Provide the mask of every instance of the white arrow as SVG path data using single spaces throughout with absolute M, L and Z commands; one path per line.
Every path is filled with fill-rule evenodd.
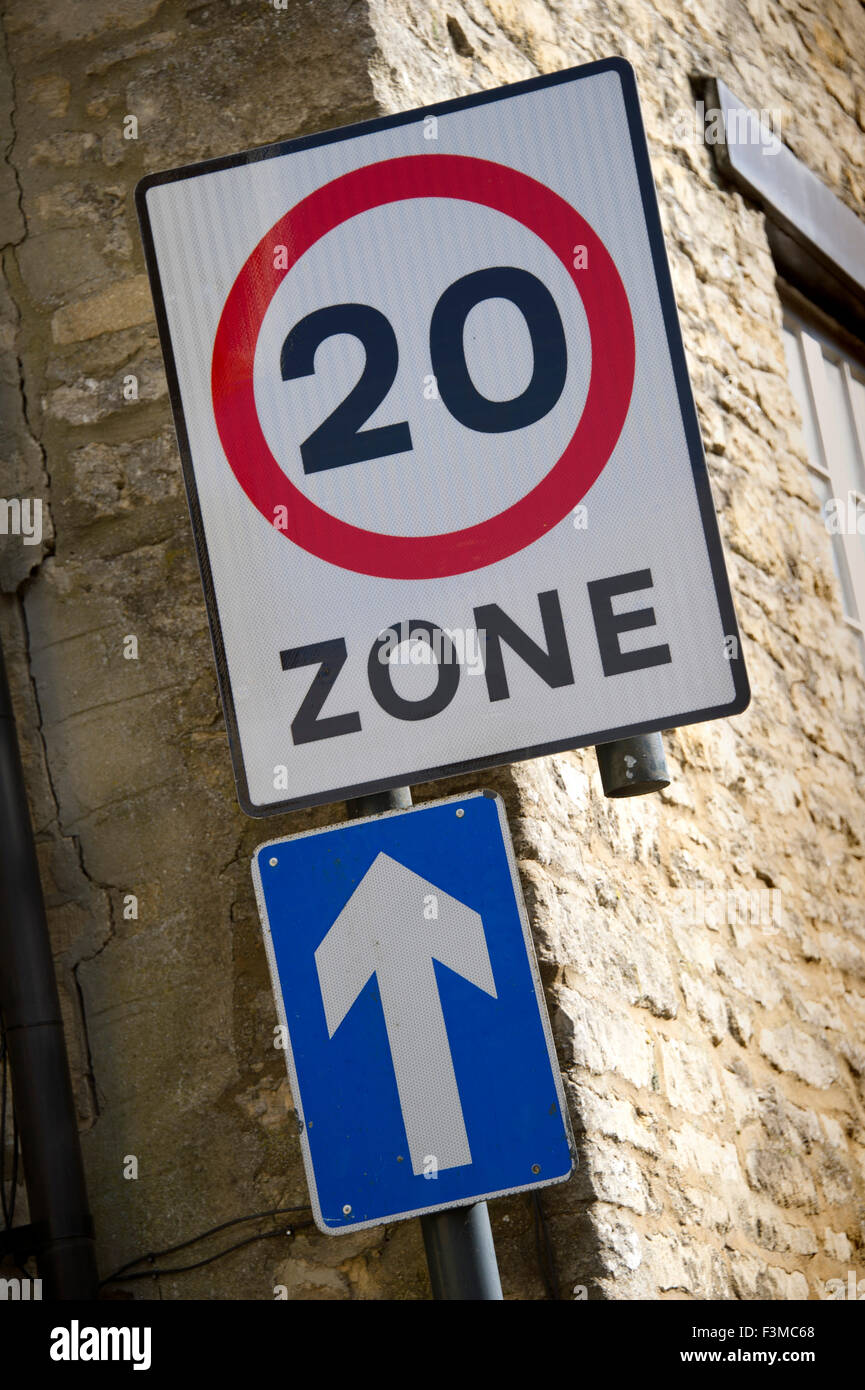
M 497 998 L 481 915 L 385 854 L 380 852 L 314 953 L 329 1034 L 332 1038 L 372 974 L 376 973 L 413 1172 L 424 1172 L 424 1160 L 433 1156 L 439 1170 L 470 1164 L 472 1160 L 433 964 L 434 958 L 492 996 Z

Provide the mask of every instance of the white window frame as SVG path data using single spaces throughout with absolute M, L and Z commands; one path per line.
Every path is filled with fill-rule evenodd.
M 858 634 L 865 659 L 865 537 L 857 533 L 848 534 L 846 524 L 848 496 L 854 499 L 856 510 L 865 516 L 865 491 L 850 487 L 840 475 L 840 456 L 839 425 L 826 377 L 825 358 L 839 365 L 856 447 L 865 477 L 865 401 L 858 399 L 851 387 L 852 374 L 865 386 L 865 367 L 842 348 L 835 339 L 817 329 L 784 303 L 784 328 L 793 335 L 799 345 L 806 387 L 810 398 L 811 418 L 821 452 L 820 459 L 809 458 L 809 471 L 828 484 L 832 498 L 840 499 L 842 523 L 841 530 L 830 537 L 843 562 L 855 613 L 848 612 L 843 580 L 841 584 L 844 622 Z

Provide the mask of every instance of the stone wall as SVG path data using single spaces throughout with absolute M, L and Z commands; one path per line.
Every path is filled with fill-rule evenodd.
M 614 803 L 603 799 L 592 749 L 416 790 L 424 798 L 490 782 L 506 797 L 583 1160 L 577 1176 L 543 1195 L 561 1297 L 640 1298 L 793 1298 L 825 1296 L 826 1280 L 864 1272 L 862 1215 L 865 1192 L 865 926 L 862 913 L 865 680 L 840 602 L 783 361 L 780 304 L 762 214 L 716 176 L 709 150 L 690 136 L 694 76 L 716 74 L 753 107 L 783 111 L 783 139 L 855 211 L 865 183 L 865 17 L 853 0 L 778 4 L 499 0 L 402 0 L 191 3 L 175 0 L 6 0 L 0 94 L 5 160 L 0 173 L 0 399 L 3 494 L 47 500 L 42 545 L 2 541 L 0 609 L 53 933 L 102 1272 L 239 1215 L 307 1200 L 249 874 L 249 855 L 265 829 L 238 811 L 131 190 L 143 173 L 621 53 L 636 69 L 682 323 L 755 698 L 747 714 L 665 736 L 673 783 L 661 796 Z M 194 1272 L 126 1286 L 138 1297 L 272 1298 L 277 1284 L 298 1298 L 427 1298 L 428 1286 L 417 1222 L 330 1239 L 306 1228 L 291 1242 L 262 1241 Z M 527 1198 L 493 1203 L 492 1217 L 507 1298 L 546 1297 Z M 755 922 L 740 911 L 693 913 L 700 891 L 781 906 Z M 270 836 L 344 818 L 335 806 L 269 821 Z M 139 399 L 123 399 L 128 375 L 138 377 Z M 126 637 L 138 638 L 138 660 L 123 659 Z

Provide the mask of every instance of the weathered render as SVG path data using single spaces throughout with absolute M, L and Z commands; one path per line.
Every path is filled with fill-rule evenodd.
M 263 830 L 237 807 L 132 192 L 143 173 L 620 53 L 636 66 L 683 328 L 754 694 L 747 714 L 665 736 L 673 784 L 658 797 L 606 802 L 591 749 L 416 791 L 421 798 L 492 782 L 508 805 L 583 1164 L 571 1183 L 543 1194 L 561 1297 L 626 1298 L 796 1298 L 825 1296 L 827 1280 L 865 1275 L 865 931 L 863 892 L 865 679 L 852 634 L 843 626 L 828 537 L 819 517 L 783 356 L 780 303 L 762 213 L 718 177 L 708 148 L 693 137 L 693 76 L 717 75 L 753 107 L 782 112 L 784 141 L 856 212 L 865 192 L 865 16 L 854 0 L 698 3 L 576 0 L 397 0 L 192 3 L 169 0 L 7 0 L 3 17 L 0 344 L 2 494 L 45 499 L 42 545 L 2 537 L 2 634 L 9 658 L 64 1006 L 102 1272 L 242 1214 L 305 1202 L 306 1191 L 248 867 Z M 291 1241 L 265 1240 L 193 1272 L 127 1286 L 137 1297 L 188 1298 L 427 1298 L 428 1286 L 418 1225 L 412 1222 L 334 1239 L 305 1228 Z M 527 1200 L 494 1203 L 492 1217 L 507 1298 L 546 1298 Z M 693 912 L 698 889 L 771 902 L 774 912 Z M 343 818 L 343 806 L 272 820 L 268 836 Z M 124 398 L 127 377 L 137 377 L 138 399 Z

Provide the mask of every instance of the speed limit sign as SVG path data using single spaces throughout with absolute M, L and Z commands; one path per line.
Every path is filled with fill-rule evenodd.
M 429 107 L 151 176 L 138 185 L 137 200 L 187 486 L 241 805 L 256 816 L 742 711 L 748 687 L 684 357 L 632 70 L 618 58 Z

